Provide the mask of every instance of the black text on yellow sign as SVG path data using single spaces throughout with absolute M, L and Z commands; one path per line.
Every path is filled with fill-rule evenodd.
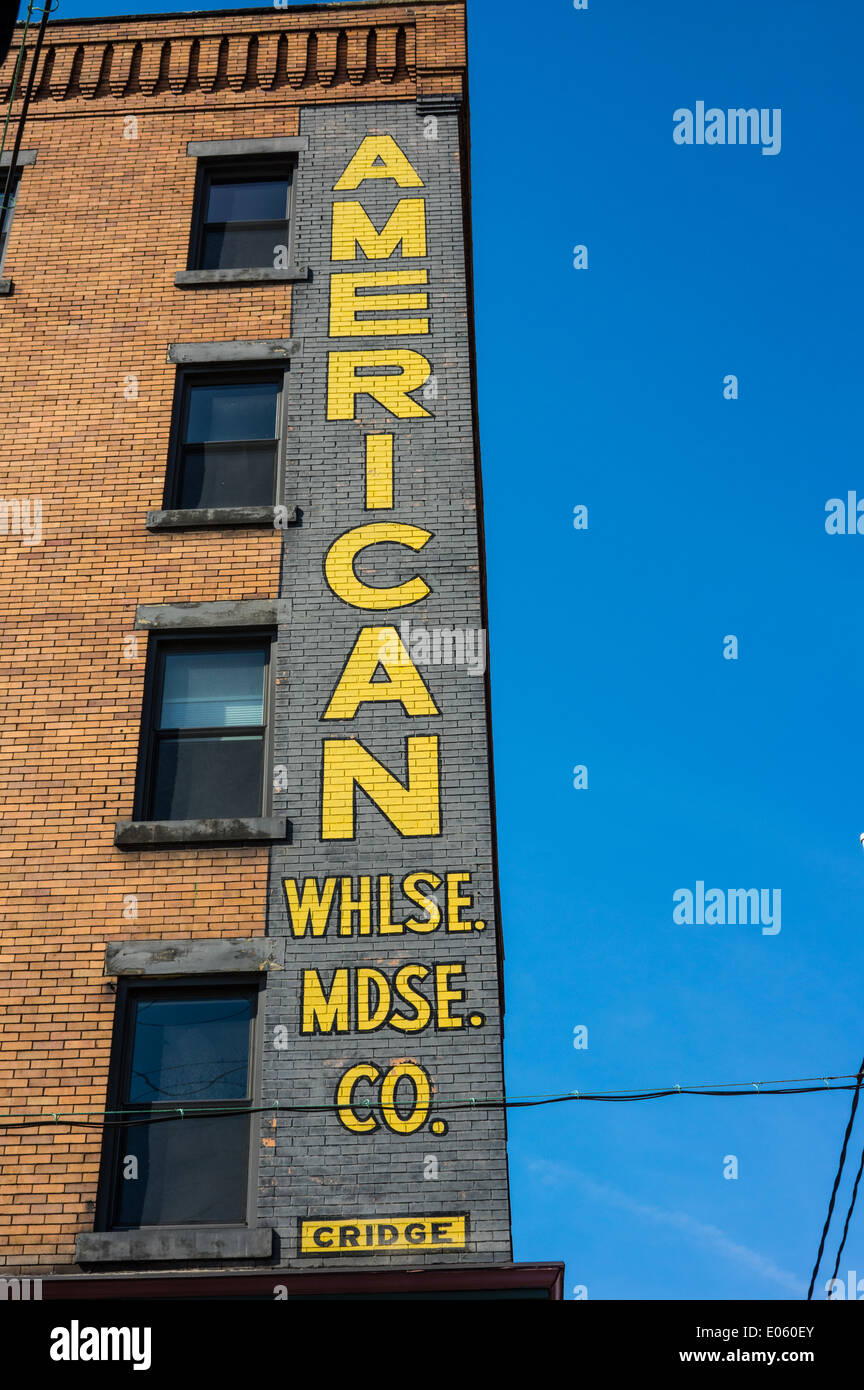
M 469 1214 L 461 1213 L 426 1216 L 370 1217 L 335 1218 L 331 1217 L 307 1218 L 299 1220 L 299 1252 L 300 1256 L 341 1255 L 407 1252 L 422 1250 L 467 1250 L 469 1237 Z

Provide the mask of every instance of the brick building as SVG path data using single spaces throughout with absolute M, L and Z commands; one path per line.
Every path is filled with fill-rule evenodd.
M 2 1149 L 0 1254 L 5 1274 L 41 1279 L 48 1296 L 124 1296 L 139 1291 L 282 1298 L 301 1291 L 481 1289 L 560 1297 L 561 1267 L 512 1265 L 502 1061 L 502 1006 L 471 308 L 465 12 L 463 3 L 386 1 L 49 23 L 13 176 L 15 195 L 0 241 L 3 652 L 2 681 Z M 23 85 L 11 92 L 20 25 L 0 81 L 16 119 Z

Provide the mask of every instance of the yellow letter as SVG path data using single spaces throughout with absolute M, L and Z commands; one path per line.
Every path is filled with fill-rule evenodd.
M 325 934 L 332 903 L 336 882 L 336 878 L 326 878 L 319 896 L 316 878 L 303 880 L 302 893 L 298 898 L 297 881 L 292 879 L 284 879 L 283 883 L 288 913 L 294 937 L 304 937 L 311 920 L 313 937 L 319 937 Z
M 411 979 L 424 980 L 430 973 L 429 967 L 419 964 L 409 964 L 399 970 L 394 981 L 394 991 L 415 1011 L 414 1018 L 395 1013 L 390 1021 L 392 1027 L 406 1033 L 422 1031 L 427 1025 L 431 1016 L 431 1006 L 424 996 L 410 986 Z
M 364 1078 L 373 1084 L 380 1075 L 379 1070 L 371 1064 L 357 1064 L 344 1074 L 339 1083 L 336 1096 L 338 1118 L 345 1127 L 355 1133 L 365 1133 L 377 1129 L 377 1122 L 370 1112 L 367 1119 L 360 1119 L 352 1109 L 353 1093 L 358 1081 Z
M 355 835 L 355 786 L 359 787 L 382 812 L 400 834 L 407 837 L 438 836 L 440 832 L 438 753 L 438 736 L 412 736 L 407 739 L 408 785 L 403 785 L 356 739 L 326 739 L 323 748 L 322 840 L 352 840 Z
M 334 191 L 354 190 L 367 179 L 394 179 L 399 187 L 423 187 L 423 182 L 391 135 L 365 136 L 365 138 L 334 187 Z
M 355 915 L 359 915 L 359 935 L 371 935 L 371 877 L 361 876 L 359 880 L 360 886 L 360 897 L 353 899 L 353 878 L 344 876 L 341 880 L 340 918 L 339 936 L 353 936 L 354 925 L 353 920 Z
M 325 719 L 353 719 L 360 705 L 371 702 L 399 702 L 407 716 L 438 715 L 439 711 L 418 670 L 411 661 L 395 627 L 366 627 L 361 630 L 324 715 Z M 388 676 L 387 682 L 371 680 L 380 665 Z
M 325 577 L 335 595 L 353 607 L 369 610 L 383 610 L 405 607 L 417 602 L 430 593 L 430 587 L 418 576 L 390 588 L 369 586 L 357 578 L 353 566 L 358 554 L 368 546 L 387 543 L 402 545 L 416 552 L 422 549 L 432 537 L 432 533 L 410 525 L 392 522 L 368 523 L 345 533 L 334 541 L 325 558 Z
M 375 1031 L 385 1022 L 390 1011 L 391 1001 L 391 991 L 386 976 L 374 968 L 359 968 L 356 973 L 357 1009 L 357 1032 Z M 371 988 L 374 984 L 377 996 L 374 1010 L 371 1009 Z
M 392 921 L 392 890 L 393 880 L 390 875 L 379 875 L 379 912 L 378 931 L 379 935 L 404 934 L 404 923 Z
M 409 393 L 423 385 L 431 374 L 431 367 L 426 358 L 412 349 L 394 349 L 333 351 L 329 353 L 327 420 L 354 420 L 356 416 L 356 397 L 368 394 L 385 409 L 400 419 L 429 418 L 431 413 L 412 399 Z M 400 367 L 400 374 L 355 374 L 358 367 Z
M 331 338 L 354 336 L 382 336 L 429 333 L 429 319 L 424 317 L 358 319 L 357 314 L 373 312 L 379 315 L 428 309 L 428 294 L 424 292 L 397 294 L 357 294 L 362 287 L 389 286 L 428 283 L 428 272 L 423 268 L 410 271 L 380 271 L 335 273 L 331 276 L 329 334 Z
M 435 891 L 441 886 L 442 879 L 432 872 L 415 872 L 407 875 L 402 884 L 402 891 L 407 898 L 425 909 L 428 915 L 426 920 L 410 918 L 405 921 L 405 928 L 418 933 L 426 933 L 436 930 L 442 919 L 441 909 L 435 900 L 424 895 L 419 888 L 419 884 L 426 883 Z
M 431 1087 L 428 1075 L 419 1065 L 407 1061 L 396 1064 L 388 1071 L 381 1086 L 380 1095 L 382 1116 L 388 1128 L 397 1133 L 408 1134 L 415 1132 L 424 1122 L 428 1114 L 431 1095 Z M 398 1083 L 403 1077 L 411 1079 L 415 1092 L 414 1106 L 408 1117 L 403 1119 L 396 1110 L 395 1101 L 396 1090 Z
M 425 257 L 427 252 L 425 200 L 421 198 L 400 199 L 381 232 L 377 231 L 361 203 L 354 201 L 333 202 L 332 214 L 331 261 L 356 260 L 356 247 L 359 246 L 369 260 L 390 258 L 401 241 L 403 257 Z
M 365 510 L 392 509 L 393 505 L 393 436 L 389 434 L 367 434 L 365 440 Z
M 451 1001 L 464 1001 L 464 990 L 449 988 L 449 976 L 455 974 L 464 974 L 464 964 L 439 964 L 435 966 L 437 1013 L 437 1029 L 464 1028 L 464 1017 L 451 1015 L 449 1006 Z
M 334 971 L 329 997 L 325 994 L 317 969 L 303 970 L 302 997 L 302 1016 L 301 1033 L 344 1033 L 349 1031 L 349 997 L 347 968 Z
M 473 907 L 472 898 L 460 896 L 459 889 L 462 882 L 470 883 L 471 877 L 470 873 L 465 872 L 459 873 L 453 872 L 447 874 L 447 928 L 448 932 L 461 931 L 470 931 L 472 927 L 472 922 L 460 920 L 460 907 Z

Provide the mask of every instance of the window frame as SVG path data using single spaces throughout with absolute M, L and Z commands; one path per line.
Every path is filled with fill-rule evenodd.
M 262 785 L 261 808 L 253 818 L 266 818 L 272 814 L 273 788 L 273 737 L 272 726 L 274 657 L 277 632 L 271 627 L 237 628 L 181 629 L 151 633 L 148 643 L 134 805 L 134 820 L 152 823 L 153 781 L 158 730 L 156 720 L 161 710 L 161 693 L 165 651 L 185 648 L 191 652 L 220 646 L 233 651 L 246 646 L 265 646 L 266 658 L 263 696 L 262 769 Z M 205 725 L 199 730 L 186 732 L 192 737 L 203 736 Z M 229 732 L 235 726 L 210 731 L 216 734 Z M 180 820 L 166 820 L 165 824 L 182 824 Z
M 265 362 L 235 362 L 182 366 L 177 369 L 171 419 L 169 445 L 162 504 L 163 509 L 196 512 L 231 510 L 248 506 L 277 507 L 282 495 L 284 482 L 288 416 L 288 364 Z M 278 388 L 276 421 L 273 501 L 268 503 L 233 503 L 225 507 L 181 508 L 180 497 L 184 468 L 185 435 L 189 416 L 190 387 L 201 385 L 227 385 L 268 381 L 276 381 Z
M 202 998 L 223 996 L 231 992 L 246 993 L 252 1002 L 250 1026 L 248 1100 L 224 1103 L 249 1108 L 246 1189 L 243 1205 L 244 1219 L 240 1221 L 195 1221 L 141 1225 L 114 1224 L 120 1182 L 121 1148 L 122 1124 L 111 1125 L 103 1131 L 94 1225 L 95 1232 L 202 1230 L 215 1227 L 227 1229 L 253 1229 L 257 1227 L 257 1199 L 260 1157 L 256 1126 L 259 1116 L 254 1111 L 260 1104 L 265 1014 L 263 995 L 267 979 L 238 973 L 209 974 L 182 976 L 120 977 L 117 982 L 108 1076 L 106 1107 L 113 1118 L 119 1118 L 123 1101 L 123 1090 L 131 1061 L 134 1039 L 132 1025 L 135 999 L 150 993 L 164 997 L 175 991 L 194 993 Z M 182 1108 L 191 1108 L 202 1103 L 192 1102 Z
M 249 270 L 270 269 L 275 267 L 204 267 L 202 263 L 207 206 L 211 187 L 217 174 L 220 181 L 236 176 L 238 182 L 256 174 L 266 177 L 287 177 L 288 189 L 286 219 L 287 227 L 285 242 L 287 249 L 286 261 L 288 268 L 294 264 L 295 190 L 298 160 L 296 154 L 257 154 L 240 157 L 227 155 L 198 157 L 187 263 L 187 271 L 214 273 L 221 269 Z M 258 225 L 270 219 L 259 219 L 257 224 L 249 221 L 250 226 Z

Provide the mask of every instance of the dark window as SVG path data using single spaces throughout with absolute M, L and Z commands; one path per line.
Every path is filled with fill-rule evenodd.
M 280 430 L 283 374 L 261 372 L 204 377 L 182 376 L 173 486 L 169 486 L 168 505 L 184 509 L 273 505 L 276 498 L 277 460 Z
M 2 269 L 20 180 L 20 170 L 16 170 L 12 179 L 5 213 L 0 221 L 0 269 Z M 8 168 L 0 168 L 0 207 L 2 205 L 8 174 Z
M 200 173 L 197 198 L 198 210 L 190 269 L 279 268 L 287 265 L 292 169 L 284 162 L 247 160 L 243 165 L 220 163 L 203 166 Z
M 115 1228 L 204 1223 L 245 1224 L 248 1211 L 250 1136 L 250 1108 L 253 1103 L 253 1037 L 258 987 L 245 985 L 191 985 L 174 981 L 158 985 L 126 987 L 120 993 L 112 1107 L 125 1123 L 110 1132 L 106 1147 L 105 1226 Z M 183 1109 L 182 1119 L 160 1118 Z M 204 1115 L 210 1109 L 228 1113 Z
M 162 639 L 156 644 L 145 769 L 143 818 L 158 821 L 262 816 L 264 798 L 269 650 L 269 639 L 197 639 L 188 641 Z

